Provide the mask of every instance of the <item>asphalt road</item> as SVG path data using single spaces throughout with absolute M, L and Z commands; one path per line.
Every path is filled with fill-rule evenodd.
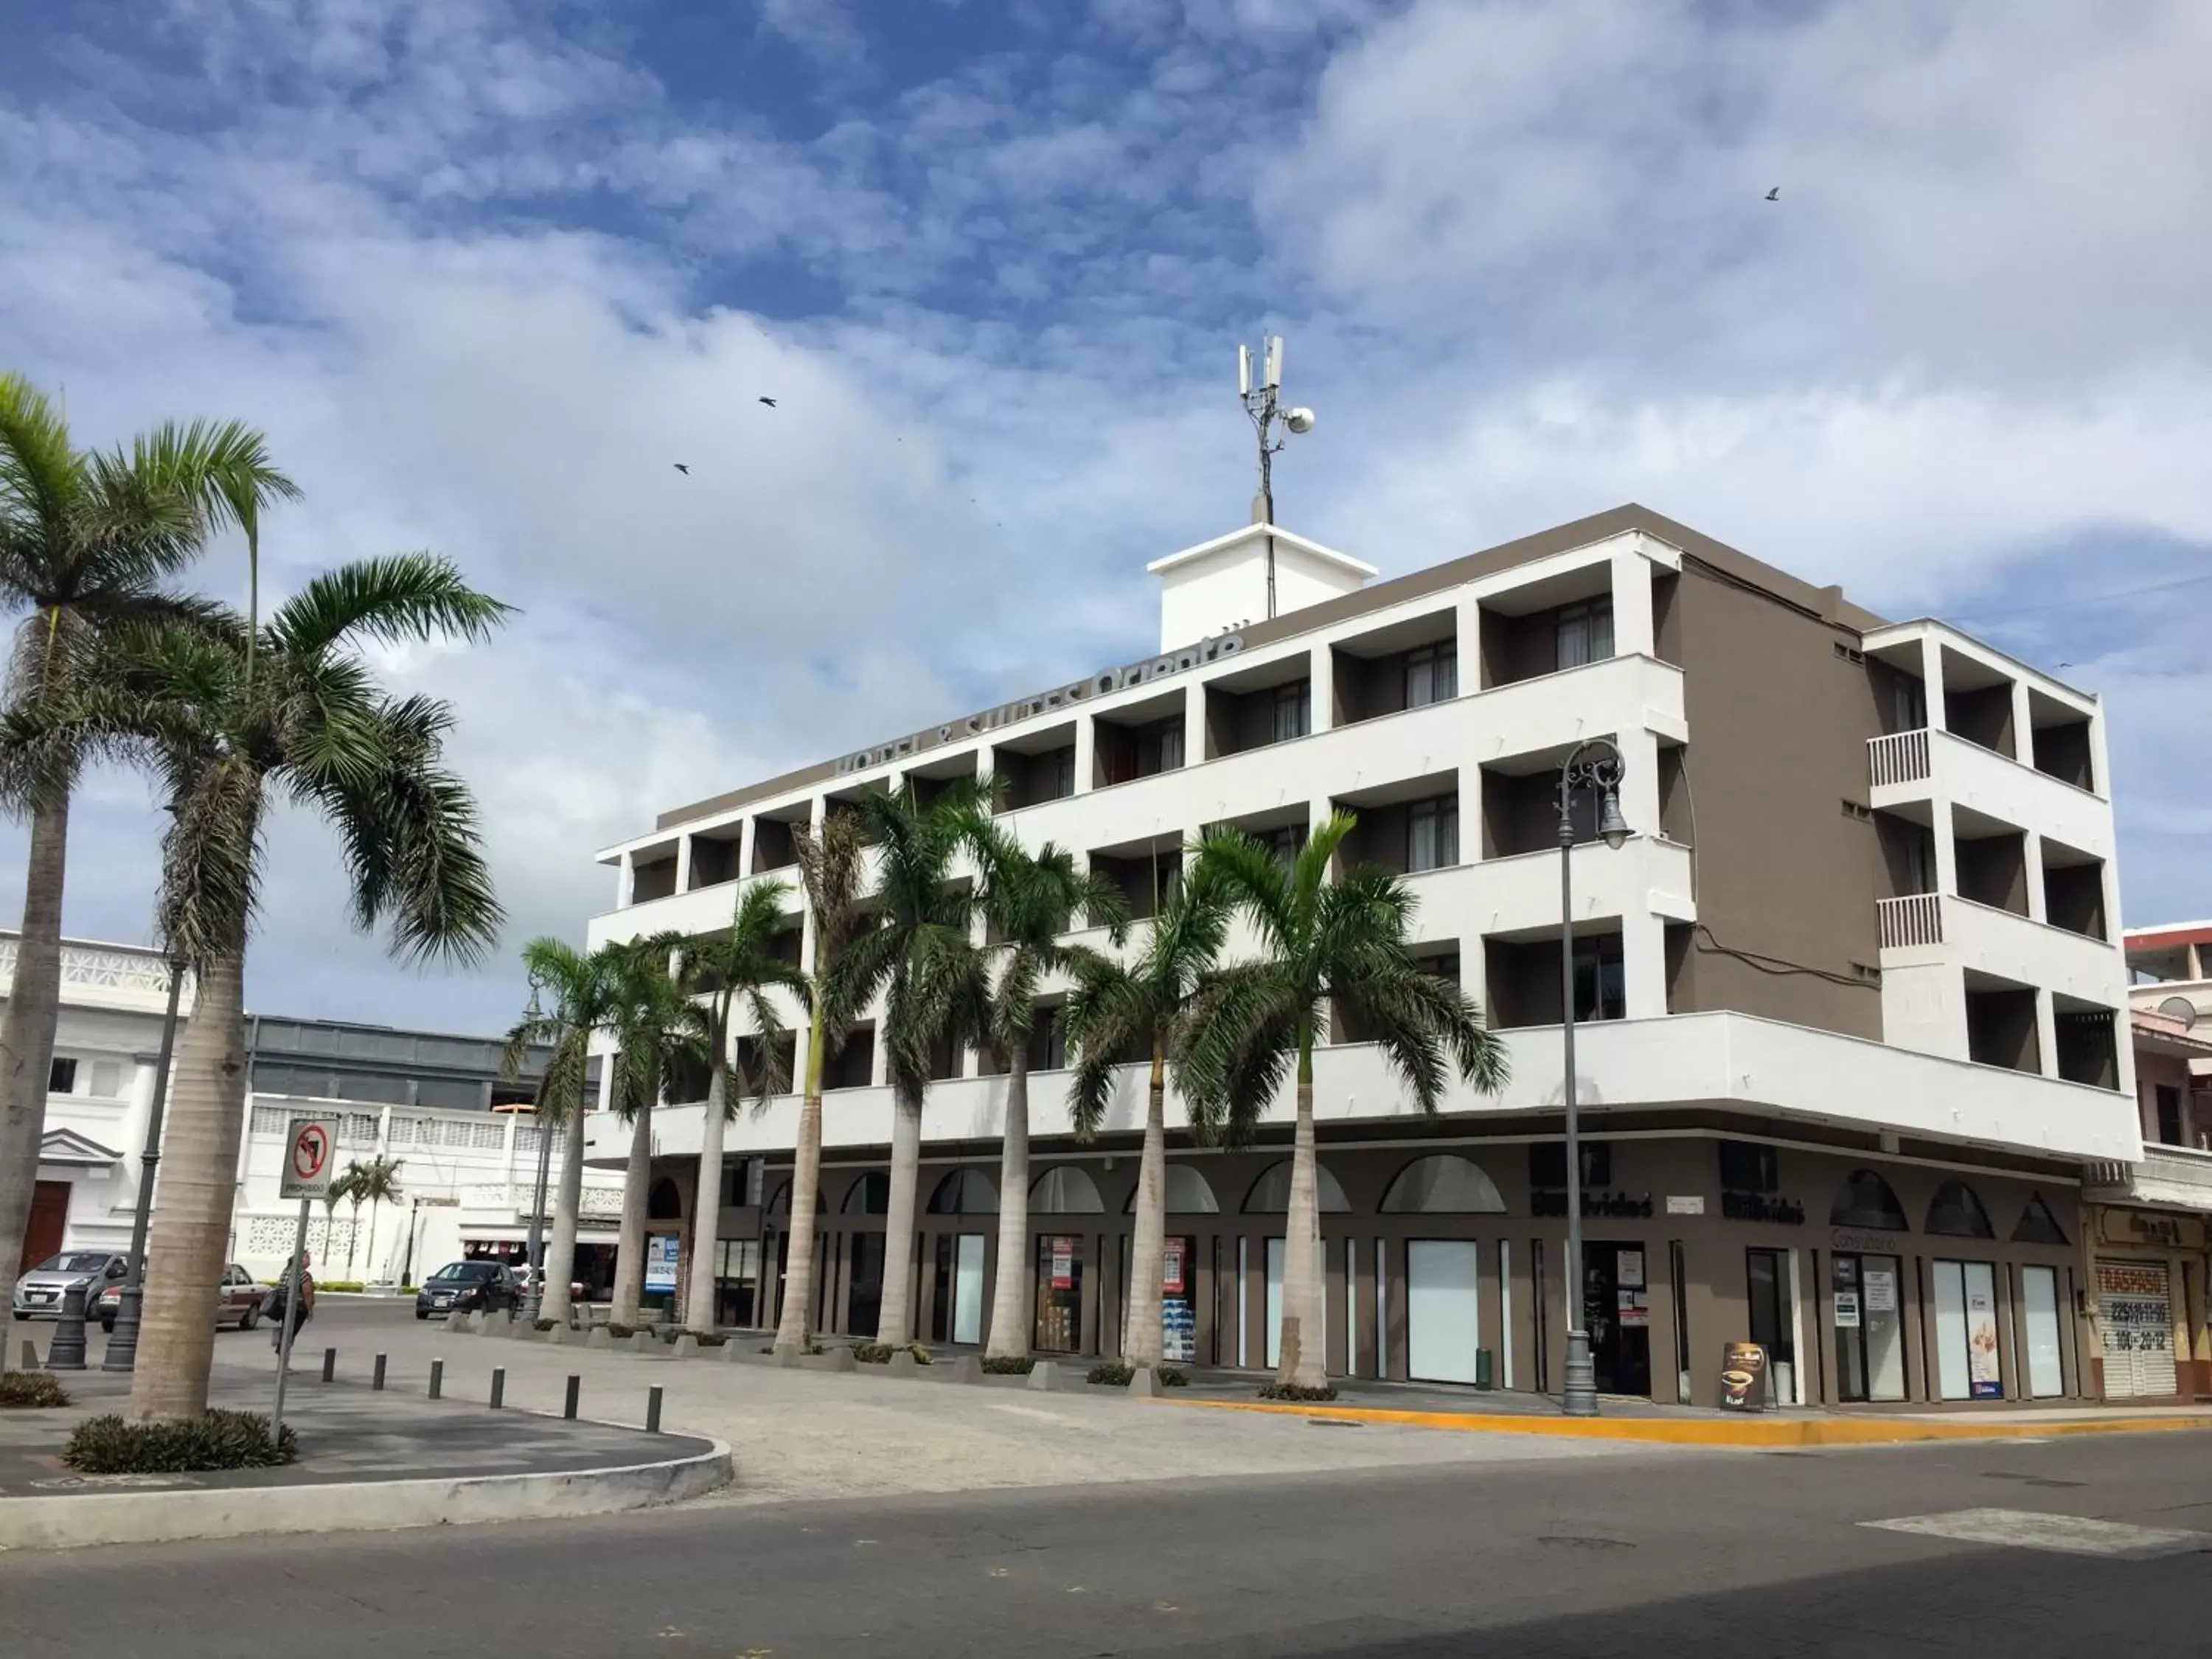
M 2200 1655 L 2212 1644 L 2212 1435 L 2171 1435 L 1795 1454 L 1717 1454 L 1028 1492 L 833 1504 L 719 1504 L 591 1522 L 16 1556 L 0 1563 L 0 1653 L 27 1659 L 258 1659 L 262 1656 L 623 1659 L 628 1656 L 1324 1654 L 1388 1659 L 1459 1654 L 1924 1656 Z M 2117 1539 L 2179 1552 L 2146 1559 L 2086 1555 L 1875 1529 L 1863 1522 L 1984 1508 L 2031 1514 L 1992 1523 L 2001 1537 L 2021 1534 L 2039 1516 L 2088 1516 L 2159 1530 Z

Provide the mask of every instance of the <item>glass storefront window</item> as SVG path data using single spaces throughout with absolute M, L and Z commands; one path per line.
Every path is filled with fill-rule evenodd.
M 2044 1266 L 2026 1266 L 2021 1270 L 2028 1393 L 2036 1399 L 2061 1396 L 2064 1390 L 2059 1319 L 2057 1269 Z
M 1036 1316 L 1033 1346 L 1041 1352 L 1066 1353 L 1078 1352 L 1082 1343 L 1082 1240 L 1076 1236 L 1044 1234 L 1036 1237 Z
M 1838 1357 L 1840 1399 L 1854 1402 L 1903 1401 L 1906 1398 L 1901 1297 L 1901 1260 L 1896 1256 L 1838 1253 L 1833 1259 L 1833 1291 L 1830 1313 Z
M 1938 1260 L 1933 1263 L 1937 1371 L 1939 1397 L 1948 1400 L 1992 1400 L 2002 1397 L 1994 1267 L 1991 1263 Z

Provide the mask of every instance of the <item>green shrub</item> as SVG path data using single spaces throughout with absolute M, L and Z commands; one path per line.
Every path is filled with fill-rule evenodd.
M 985 1356 L 981 1362 L 981 1369 L 985 1374 L 1001 1375 L 1028 1375 L 1032 1371 L 1036 1362 L 1030 1356 Z
M 604 1327 L 611 1335 L 617 1340 L 627 1340 L 635 1334 L 635 1328 L 624 1324 L 610 1322 Z
M 908 1345 L 908 1350 L 920 1365 L 929 1365 L 934 1364 L 934 1358 L 932 1352 L 918 1341 Z
M 1092 1385 L 1119 1387 L 1127 1387 L 1134 1374 L 1130 1365 L 1117 1361 L 1106 1361 L 1093 1366 L 1087 1375 L 1086 1381 Z
M 47 1408 L 66 1407 L 72 1401 L 54 1375 L 43 1372 L 9 1371 L 0 1374 L 0 1408 Z
M 1185 1372 L 1174 1366 L 1163 1365 L 1156 1369 L 1155 1380 L 1161 1387 L 1177 1388 L 1188 1386 L 1189 1378 Z
M 341 1292 L 360 1292 L 366 1289 L 365 1282 L 354 1280 L 318 1280 L 316 1288 L 321 1291 Z
M 297 1455 L 296 1437 L 289 1425 L 283 1431 L 281 1441 L 271 1442 L 269 1418 L 255 1413 L 212 1409 L 203 1418 L 151 1423 L 127 1423 L 118 1414 L 85 1420 L 72 1432 L 61 1455 L 64 1463 L 85 1474 L 146 1474 L 274 1467 L 294 1462 Z
M 717 1348 L 726 1346 L 727 1340 L 724 1335 L 716 1333 L 694 1330 L 672 1334 L 670 1340 L 673 1343 L 677 1335 L 684 1334 L 691 1335 L 702 1349 L 714 1347 Z
M 554 1328 L 562 1322 L 541 1317 L 534 1322 L 536 1330 L 542 1334 Z
M 933 1364 L 933 1357 L 929 1350 L 918 1342 L 903 1346 L 871 1340 L 854 1343 L 852 1351 L 858 1363 L 872 1364 L 887 1364 L 894 1354 L 902 1351 L 911 1353 L 917 1364 L 926 1365 Z
M 1259 1397 L 1266 1400 L 1302 1402 L 1322 1402 L 1333 1401 L 1338 1398 L 1338 1392 L 1333 1386 L 1313 1389 L 1293 1384 L 1282 1384 L 1271 1382 L 1261 1387 L 1258 1391 Z

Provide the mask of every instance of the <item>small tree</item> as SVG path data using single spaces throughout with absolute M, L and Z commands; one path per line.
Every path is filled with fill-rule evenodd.
M 339 1172 L 326 1189 L 321 1200 L 325 1212 L 325 1226 L 321 1253 L 321 1257 L 326 1273 L 332 1255 L 335 1209 L 339 1203 L 347 1200 L 350 1194 L 349 1170 Z
M 612 1108 L 632 1129 L 617 1247 L 611 1316 L 614 1322 L 631 1326 L 640 1323 L 651 1179 L 652 1115 L 672 1075 L 705 1075 L 704 1044 L 695 1013 L 675 978 L 676 954 L 685 941 L 679 933 L 659 933 L 611 948 L 611 994 L 605 1026 L 615 1040 Z
M 352 1211 L 352 1230 L 349 1235 L 346 1278 L 352 1279 L 356 1243 L 359 1236 L 359 1214 L 364 1202 L 370 1206 L 370 1230 L 367 1255 L 368 1272 L 373 1276 L 376 1271 L 374 1248 L 379 1204 L 397 1200 L 401 1195 L 399 1175 L 404 1161 L 378 1156 L 366 1162 L 351 1160 L 342 1177 Z

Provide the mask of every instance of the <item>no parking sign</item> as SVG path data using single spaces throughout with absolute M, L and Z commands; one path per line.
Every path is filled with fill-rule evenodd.
M 338 1123 L 335 1118 L 295 1118 L 290 1121 L 280 1194 L 283 1199 L 319 1200 L 327 1196 L 334 1178 L 335 1155 Z

